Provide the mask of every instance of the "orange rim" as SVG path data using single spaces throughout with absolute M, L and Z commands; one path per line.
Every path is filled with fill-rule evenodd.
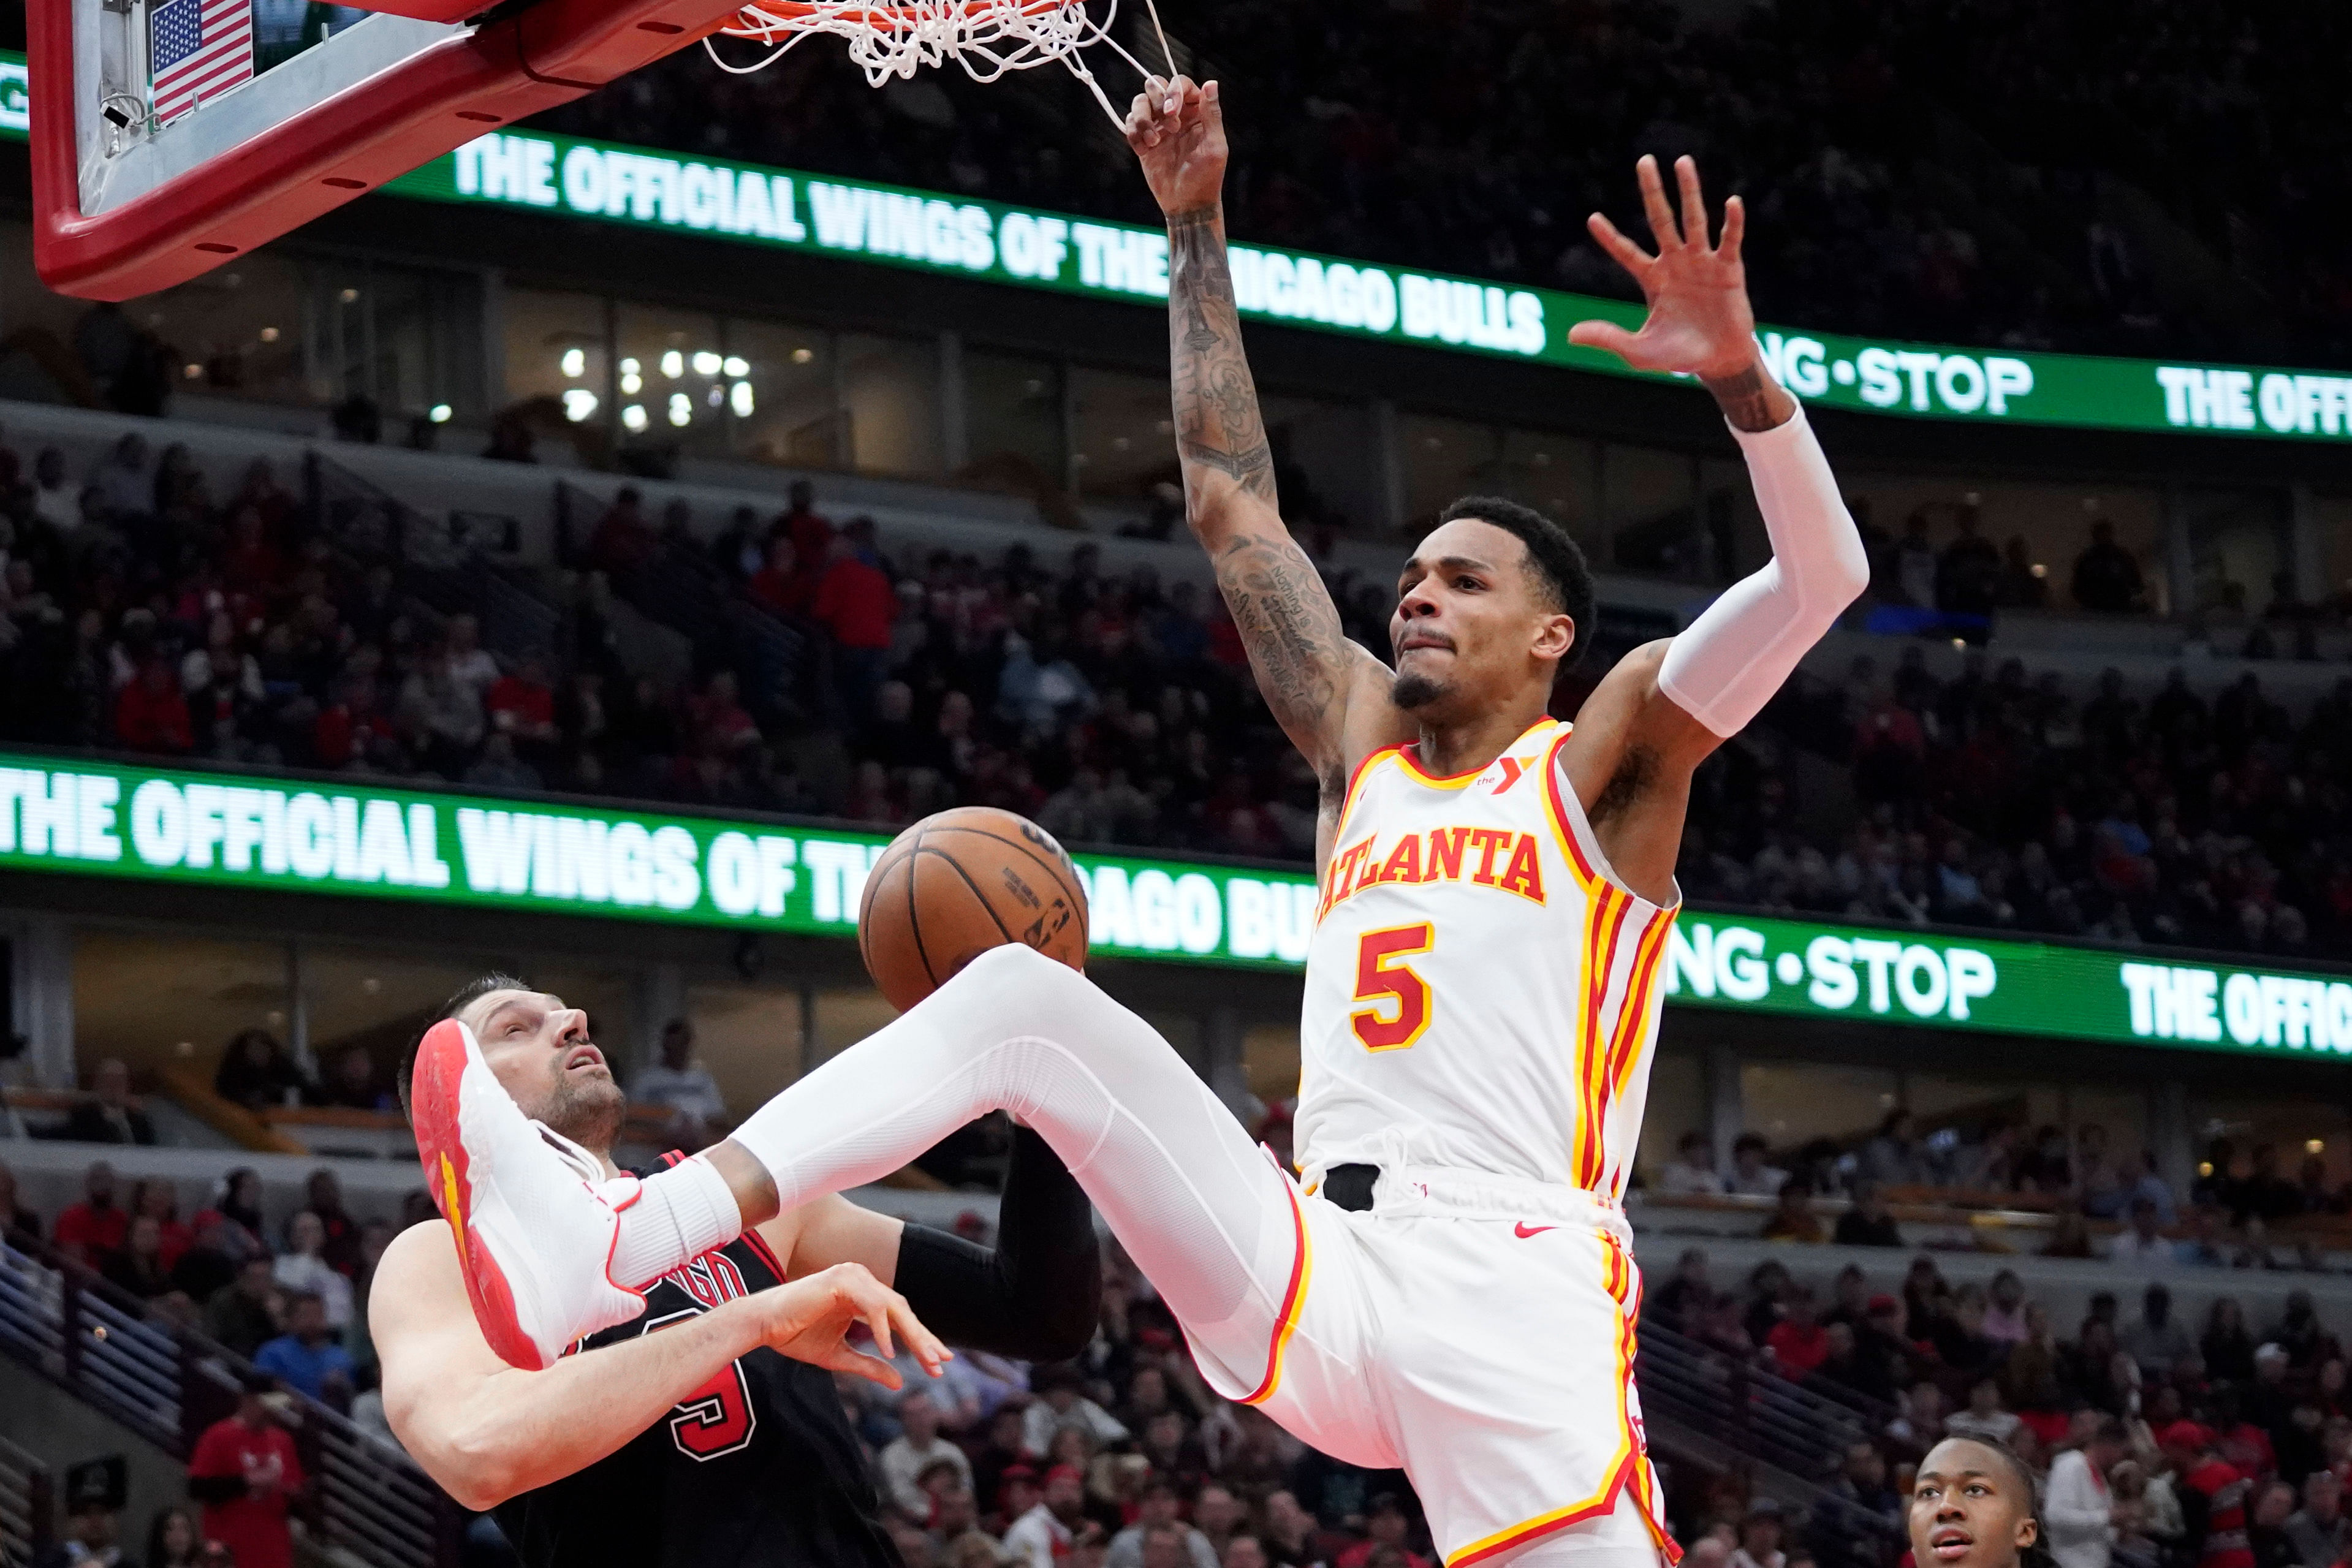
M 852 12 L 806 3 L 806 0 L 762 0 L 757 5 L 746 7 L 774 22 L 791 23 L 813 19 L 853 20 L 878 31 L 896 31 L 908 25 L 918 12 L 938 13 L 934 7 L 877 3 Z M 950 9 L 967 16 L 1010 10 L 1021 16 L 1045 15 L 1062 8 L 1066 0 L 1024 0 L 1010 5 L 987 0 L 968 0 Z

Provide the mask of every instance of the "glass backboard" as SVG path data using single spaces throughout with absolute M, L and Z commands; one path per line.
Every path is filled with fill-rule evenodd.
M 738 0 L 385 0 L 363 8 L 310 0 L 27 0 L 37 267 L 51 288 L 90 298 L 121 299 L 174 285 L 264 243 L 499 125 L 565 102 L 706 35 L 734 17 Z

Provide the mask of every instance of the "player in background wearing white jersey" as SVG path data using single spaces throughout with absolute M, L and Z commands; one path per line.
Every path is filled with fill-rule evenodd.
M 1477 502 L 1425 538 L 1406 567 L 1391 626 L 1395 670 L 1344 641 L 1331 600 L 1284 527 L 1224 257 L 1220 194 L 1226 150 L 1216 89 L 1178 78 L 1136 99 L 1128 133 L 1169 220 L 1176 421 L 1192 526 L 1208 549 L 1272 709 L 1322 777 L 1325 915 L 1308 966 L 1302 1122 L 1307 1183 L 1276 1167 L 1154 1030 L 1077 974 L 1019 946 L 987 952 L 919 1007 L 780 1094 L 718 1148 L 620 1195 L 580 1180 L 505 1097 L 457 1024 L 428 1036 L 417 1071 L 459 1086 L 416 1130 L 465 1248 L 468 1291 L 491 1339 L 544 1354 L 640 1311 L 629 1272 L 656 1273 L 825 1193 L 877 1179 L 987 1111 L 1009 1110 L 1054 1147 L 1176 1315 L 1207 1380 L 1343 1460 L 1408 1470 L 1447 1563 L 1641 1568 L 1670 1557 L 1630 1376 L 1638 1284 L 1616 1190 L 1631 1156 L 1658 995 L 1643 979 L 1677 902 L 1672 873 L 1693 767 L 1753 716 L 1866 580 L 1862 546 L 1801 411 L 1761 369 L 1738 256 L 1743 214 L 1735 196 L 1713 246 L 1695 168 L 1682 163 L 1679 224 L 1649 159 L 1640 179 L 1658 255 L 1648 256 L 1595 215 L 1593 232 L 1643 285 L 1650 313 L 1639 333 L 1587 322 L 1571 335 L 1648 370 L 1692 373 L 1716 395 L 1746 454 L 1775 556 L 1671 641 L 1639 649 L 1606 675 L 1569 733 L 1544 713 L 1591 603 L 1590 576 L 1564 532 L 1532 512 Z M 1405 976 L 1425 950 L 1430 966 L 1478 979 L 1416 991 Z

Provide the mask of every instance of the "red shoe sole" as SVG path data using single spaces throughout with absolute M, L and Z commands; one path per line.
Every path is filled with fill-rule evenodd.
M 411 1099 L 421 1160 L 430 1194 L 451 1228 L 464 1281 L 478 1323 L 491 1350 L 512 1366 L 539 1371 L 551 1364 L 520 1324 L 510 1288 L 495 1259 L 473 1233 L 467 1207 L 469 1166 L 459 1129 L 459 1085 L 467 1060 L 461 1027 L 454 1020 L 443 1020 L 428 1030 L 421 1041 L 412 1081 Z

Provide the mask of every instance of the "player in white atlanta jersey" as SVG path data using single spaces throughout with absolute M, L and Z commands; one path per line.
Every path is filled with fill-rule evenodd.
M 1634 651 L 1604 676 L 1569 730 L 1546 717 L 1556 675 L 1594 619 L 1591 572 L 1559 526 L 1510 501 L 1469 497 L 1447 508 L 1402 569 L 1391 630 L 1394 668 L 1343 638 L 1332 601 L 1276 511 L 1272 461 L 1241 340 L 1219 202 L 1226 150 L 1217 89 L 1178 78 L 1136 99 L 1128 134 L 1168 219 L 1175 420 L 1189 508 L 1273 713 L 1324 782 L 1318 851 L 1327 906 L 1310 954 L 1305 1010 L 1304 1179 L 1276 1168 L 1150 1026 L 1070 970 L 1019 946 L 986 952 L 920 1005 L 777 1096 L 715 1150 L 622 1191 L 583 1184 L 509 1104 L 453 1030 L 432 1070 L 459 1089 L 416 1132 L 465 1247 L 470 1295 L 489 1342 L 540 1358 L 635 1312 L 634 1273 L 657 1274 L 776 1213 L 887 1173 L 980 1113 L 1010 1110 L 1053 1146 L 1180 1321 L 1205 1378 L 1342 1459 L 1407 1469 L 1449 1567 L 1643 1568 L 1671 1557 L 1631 1375 L 1639 1286 L 1619 1197 L 1633 1151 L 1656 1007 L 1654 972 L 1677 898 L 1672 874 L 1693 768 L 1750 718 L 1866 580 L 1864 552 L 1801 413 L 1762 370 L 1738 256 L 1744 217 L 1735 196 L 1714 245 L 1695 168 L 1683 162 L 1679 222 L 1651 160 L 1639 167 L 1655 256 L 1594 216 L 1594 234 L 1640 281 L 1650 308 L 1640 332 L 1585 322 L 1570 334 L 1647 371 L 1689 372 L 1715 394 L 1745 453 L 1775 556 L 1674 639 Z
M 1547 716 L 1480 771 L 1447 779 L 1425 772 L 1410 744 L 1380 749 L 1362 762 L 1343 800 L 1308 963 L 1301 1035 L 1303 1067 L 1295 1155 L 1311 1186 L 1331 1167 L 1409 1163 L 1576 1187 L 1613 1202 L 1622 1196 L 1639 1128 L 1660 997 L 1655 985 L 1673 912 L 1616 884 L 1573 791 L 1562 790 L 1557 758 L 1571 730 Z

